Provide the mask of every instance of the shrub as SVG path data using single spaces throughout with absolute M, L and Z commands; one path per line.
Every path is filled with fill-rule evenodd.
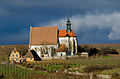
M 103 48 L 101 49 L 99 54 L 103 55 L 112 54 L 119 54 L 117 50 L 116 49 L 108 48 Z
M 90 50 L 89 46 L 88 45 L 82 46 L 78 45 L 78 50 L 79 54 L 81 52 L 89 52 Z
M 93 56 L 92 55 L 96 56 L 97 53 L 99 53 L 99 50 L 95 48 L 90 48 L 89 56 Z

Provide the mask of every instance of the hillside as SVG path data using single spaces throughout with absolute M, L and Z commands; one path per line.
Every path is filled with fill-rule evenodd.
M 11 53 L 11 49 L 12 51 L 15 47 L 20 53 L 24 54 L 27 50 L 28 48 L 28 45 L 0 45 L 0 57 L 3 57 L 10 54 Z
M 5 57 L 3 56 L 8 55 L 11 53 L 11 50 L 14 50 L 12 49 L 16 47 L 17 50 L 24 55 L 27 51 L 29 45 L 0 45 L 0 57 Z M 78 44 L 82 46 L 88 45 L 89 47 L 102 48 L 107 48 L 107 47 L 116 49 L 120 49 L 120 44 Z
M 120 49 L 120 44 L 80 44 L 78 45 L 83 46 L 88 45 L 89 47 L 102 48 L 111 48 L 116 49 Z

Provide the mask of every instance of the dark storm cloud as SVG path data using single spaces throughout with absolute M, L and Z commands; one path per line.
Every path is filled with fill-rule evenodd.
M 3 44 L 4 40 L 4 39 L 12 37 L 14 39 L 12 40 L 6 40 L 6 44 L 11 43 L 11 44 L 16 43 L 13 41 L 17 40 L 15 41 L 22 44 L 28 44 L 28 41 L 26 42 L 22 40 L 25 39 L 23 40 L 28 40 L 28 39 L 27 35 L 29 35 L 29 26 L 32 25 L 34 26 L 37 25 L 51 22 L 51 19 L 53 22 L 53 20 L 57 21 L 61 19 L 65 19 L 66 15 L 69 14 L 70 14 L 71 18 L 73 16 L 79 15 L 83 17 L 90 13 L 94 15 L 94 14 L 98 13 L 99 15 L 99 12 L 104 14 L 108 14 L 112 13 L 117 12 L 119 13 L 120 9 L 119 6 L 120 8 L 119 2 L 120 4 L 120 0 L 0 0 L 0 37 L 2 37 L 0 44 Z M 99 34 L 101 34 L 102 37 L 104 37 L 103 41 L 106 42 L 108 41 L 104 41 L 108 38 L 108 34 L 106 36 L 106 34 L 109 30 L 107 29 L 105 33 L 101 33 L 101 31 L 96 32 L 96 35 L 93 35 L 93 31 L 92 33 L 90 30 L 86 30 L 91 32 L 88 33 L 94 36 L 92 37 L 96 37 Z M 87 33 L 83 35 L 86 37 L 81 36 L 83 37 L 80 39 L 86 40 L 93 39 L 88 36 L 87 37 Z M 111 32 L 111 34 L 109 37 L 111 37 L 118 34 L 113 34 L 115 33 L 114 32 Z M 118 32 L 116 29 L 117 28 L 110 28 L 116 31 L 117 31 L 116 33 L 118 33 Z M 15 38 L 16 35 L 18 35 L 22 38 Z M 22 31 L 22 30 L 27 29 L 28 32 L 26 32 Z M 21 36 L 21 35 L 26 35 L 22 37 Z M 66 22 L 63 21 L 61 22 L 64 22 L 63 24 Z M 97 40 L 93 41 L 96 42 L 97 42 Z M 95 28 L 91 28 L 91 30 L 93 29 Z M 22 34 L 21 31 L 24 32 Z M 55 24 L 58 25 L 60 24 Z M 92 43 L 94 42 L 89 42 Z M 78 24 L 80 24 L 79 22 Z M 103 30 L 103 27 L 102 28 Z M 110 32 L 109 33 L 110 35 Z
M 119 7 L 120 7 L 119 3 L 120 1 L 118 0 L 28 0 L 30 1 L 26 0 L 2 0 L 1 2 L 0 0 L 0 4 L 2 8 L 4 8 L 9 9 L 9 10 L 18 12 L 22 11 L 26 11 L 30 12 L 32 11 L 34 13 L 33 11 L 37 11 L 41 13 L 49 12 L 50 13 L 57 13 L 61 12 L 59 13 L 65 12 L 76 13 L 78 12 L 73 12 L 71 11 L 85 12 L 98 10 L 105 11 L 109 11 L 120 10 Z

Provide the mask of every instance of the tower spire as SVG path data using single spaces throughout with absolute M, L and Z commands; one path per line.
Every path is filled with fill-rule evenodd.
M 71 23 L 69 19 L 69 15 L 66 23 L 67 28 L 67 32 L 71 32 Z

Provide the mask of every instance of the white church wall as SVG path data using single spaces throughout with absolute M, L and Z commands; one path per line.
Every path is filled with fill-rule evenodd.
M 75 53 L 76 55 L 77 51 L 77 38 L 75 37 L 69 37 L 71 38 L 67 37 L 59 37 L 59 43 L 61 44 L 65 44 L 68 48 L 70 43 L 69 42 L 70 40 L 72 47 L 71 48 L 71 54 L 72 56 L 75 48 Z M 74 49 L 73 45 L 74 47 L 73 42 L 74 40 L 75 44 L 74 42 L 75 46 L 75 47 Z
M 31 51 L 32 49 L 35 50 L 39 57 L 42 57 L 42 54 L 40 49 L 43 48 L 41 49 L 45 49 L 46 46 L 48 49 L 48 56 L 51 57 L 52 53 L 50 48 L 52 47 L 56 49 L 58 49 L 58 44 L 56 45 L 31 45 L 31 49 L 30 47 Z M 71 55 L 73 55 L 73 49 L 74 51 L 73 44 L 73 39 L 75 42 L 75 53 L 77 53 L 77 38 L 75 37 L 69 37 L 71 38 L 67 37 L 60 37 L 58 38 L 59 44 L 65 44 L 68 48 L 69 44 L 69 39 L 72 45 L 71 51 Z M 57 53 L 57 56 L 61 56 L 61 53 Z M 62 53 L 64 57 L 65 55 L 66 57 L 66 53 Z
M 62 44 L 67 44 L 70 38 L 70 41 L 76 40 L 76 37 L 69 37 L 71 38 L 67 37 L 59 37 L 59 43 Z
M 52 51 L 51 53 L 51 47 L 55 48 L 56 50 L 58 47 L 58 45 L 31 45 L 31 49 L 30 47 L 31 50 L 35 50 L 39 57 L 43 57 L 42 56 L 41 48 L 44 49 L 47 47 L 48 51 L 47 51 L 49 56 L 51 56 Z M 45 49 L 45 51 L 46 51 L 46 50 Z
M 59 37 L 59 42 L 60 44 L 64 44 L 68 47 L 69 46 L 69 42 L 67 41 L 69 41 L 69 37 Z
M 75 54 L 77 54 L 77 47 L 78 45 L 77 38 L 74 38 L 75 44 Z
M 57 56 L 66 56 L 66 52 L 57 52 Z

